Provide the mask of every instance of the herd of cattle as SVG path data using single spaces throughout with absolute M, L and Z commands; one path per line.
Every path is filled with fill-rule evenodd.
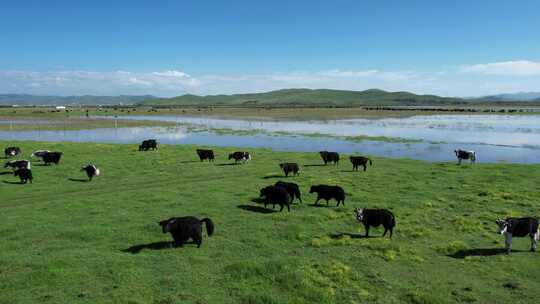
M 200 220 L 194 217 L 176 217 L 158 222 L 164 233 L 171 233 L 174 240 L 174 246 L 182 246 L 190 237 L 199 247 L 202 242 L 202 223 L 206 223 L 207 235 L 212 235 L 214 228 L 213 222 L 208 218 Z M 529 236 L 531 240 L 531 251 L 535 252 L 540 235 L 538 219 L 533 217 L 499 219 L 495 222 L 498 226 L 498 233 L 505 236 L 506 253 L 511 253 L 512 238 Z M 259 195 L 263 200 L 265 208 L 271 204 L 273 209 L 277 204 L 282 212 L 285 206 L 290 213 L 290 206 L 296 198 L 301 204 L 302 200 L 300 188 L 296 183 L 279 181 L 261 189 Z M 396 222 L 394 214 L 389 209 L 354 209 L 356 219 L 365 226 L 365 237 L 369 236 L 370 227 L 384 226 L 383 238 L 388 232 L 391 239 Z M 346 193 L 342 187 L 335 185 L 312 185 L 308 193 L 316 193 L 315 206 L 322 198 L 328 206 L 330 200 L 335 199 L 338 207 L 345 204 Z M 12 160 L 5 163 L 5 168 L 13 169 L 14 176 L 19 178 L 23 184 L 33 180 L 30 160 Z M 31 158 L 37 157 L 41 159 L 45 165 L 58 164 L 63 154 L 59 152 L 44 150 L 39 150 L 31 153 Z M 350 156 L 349 159 L 353 167 L 353 171 L 357 171 L 361 165 L 366 172 L 368 162 L 371 167 L 373 162 L 370 158 L 362 156 Z M 339 165 L 340 155 L 336 152 L 322 151 L 318 153 L 326 166 L 329 162 L 334 165 Z M 477 160 L 475 151 L 454 150 L 459 165 L 464 160 L 469 160 L 472 164 Z M 251 153 L 243 151 L 237 151 L 228 155 L 228 160 L 234 160 L 236 164 L 240 162 L 245 163 L 252 159 Z M 290 174 L 299 175 L 300 167 L 297 163 L 288 162 L 279 164 L 286 178 Z M 96 176 L 100 176 L 100 171 L 94 164 L 86 164 L 79 170 L 85 172 L 90 182 Z M 197 149 L 196 152 L 201 162 L 205 160 L 212 162 L 216 159 L 213 150 L 205 149 Z M 143 140 L 139 147 L 139 151 L 158 150 L 158 142 L 154 139 Z M 5 158 L 15 157 L 22 154 L 20 147 L 9 147 L 5 149 Z

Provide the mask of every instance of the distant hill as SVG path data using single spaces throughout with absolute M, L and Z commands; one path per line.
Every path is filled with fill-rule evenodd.
M 155 99 L 156 97 L 151 95 L 137 96 L 126 95 L 114 96 L 94 96 L 90 95 L 78 96 L 44 96 L 20 94 L 0 94 L 0 105 L 107 105 L 130 104 L 136 104 L 148 99 Z
M 491 102 L 504 101 L 540 101 L 540 92 L 522 92 L 518 93 L 511 93 L 486 96 L 479 98 L 480 100 L 493 101 Z
M 433 95 L 419 95 L 407 92 L 391 92 L 375 89 L 371 89 L 363 91 L 356 91 L 321 89 L 314 90 L 308 89 L 285 89 L 261 93 L 224 95 L 213 95 L 201 96 L 189 94 L 171 98 L 160 98 L 144 100 L 140 104 L 151 105 L 336 105 L 340 106 L 361 105 L 425 105 L 458 104 L 467 102 L 463 99 L 457 98 L 440 97 Z

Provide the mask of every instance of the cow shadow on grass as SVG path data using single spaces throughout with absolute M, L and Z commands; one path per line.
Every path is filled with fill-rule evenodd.
M 180 161 L 181 164 L 192 163 L 197 163 L 201 161 L 191 160 L 189 161 Z
M 133 254 L 137 254 L 146 249 L 149 250 L 157 250 L 170 249 L 174 249 L 173 242 L 169 241 L 159 241 L 161 242 L 156 242 L 145 244 L 135 245 L 130 247 L 126 249 L 120 251 Z M 187 244 L 191 242 L 188 242 L 184 244 Z
M 314 204 L 316 203 L 308 204 L 307 205 L 307 206 L 317 208 L 333 208 L 337 207 L 335 201 L 334 203 L 330 202 L 328 205 L 325 202 L 323 203 Z M 341 203 L 339 207 L 343 206 L 342 205 Z
M 78 182 L 89 182 L 89 180 L 88 179 L 80 178 L 68 178 L 69 181 Z
M 13 174 L 13 172 L 9 171 L 2 171 L 4 172 L 0 172 L 0 175 L 6 175 Z
M 463 259 L 470 256 L 492 256 L 504 254 L 507 252 L 504 248 L 475 248 L 477 249 L 472 249 L 460 250 L 453 254 L 447 255 L 450 257 L 458 259 Z M 524 252 L 521 250 L 512 250 L 512 252 Z
M 216 164 L 216 166 L 235 166 L 240 164 L 237 163 L 218 163 L 220 164 Z
M 347 236 L 353 239 L 363 239 L 376 238 L 376 236 L 365 236 L 365 234 L 355 233 L 341 232 L 338 232 L 334 233 L 330 233 L 329 236 L 330 238 L 335 239 L 339 239 L 345 236 Z
M 320 167 L 322 166 L 323 167 L 328 165 L 322 164 L 306 164 L 302 166 L 307 167 Z
M 268 175 L 263 177 L 263 179 L 281 178 L 289 178 L 283 175 L 275 174 L 273 175 Z
M 3 181 L 3 183 L 8 184 L 20 185 L 24 185 L 25 183 L 21 181 L 17 182 L 9 181 Z
M 276 210 L 265 208 L 261 206 L 257 206 L 242 204 L 244 205 L 238 205 L 237 208 L 247 211 L 264 214 L 268 214 L 277 212 Z

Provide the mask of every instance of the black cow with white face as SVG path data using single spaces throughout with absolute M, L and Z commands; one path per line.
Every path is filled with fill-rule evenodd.
M 94 176 L 98 176 L 100 175 L 100 171 L 95 165 L 91 164 L 86 164 L 88 165 L 83 166 L 80 171 L 85 171 L 89 179 L 91 182 Z
M 386 209 L 361 209 L 355 208 L 355 215 L 357 220 L 364 225 L 365 229 L 365 236 L 369 238 L 369 229 L 371 226 L 376 227 L 382 225 L 385 230 L 382 236 L 384 237 L 389 230 L 390 234 L 390 238 L 392 238 L 394 228 L 396 224 L 395 218 L 393 213 Z
M 14 170 L 21 169 L 31 169 L 31 165 L 30 161 L 26 160 L 11 160 L 13 161 L 9 161 L 5 164 L 4 168 L 10 168 Z
M 521 218 L 515 218 L 499 219 L 495 221 L 498 226 L 497 234 L 498 233 L 505 236 L 505 247 L 507 254 L 511 254 L 511 246 L 513 237 L 522 237 L 529 236 L 531 239 L 531 246 L 530 251 L 532 252 L 536 251 L 537 243 L 539 239 L 540 235 L 539 228 L 539 222 L 537 218 L 531 217 L 523 217 Z
M 22 153 L 21 149 L 18 147 L 8 147 L 4 149 L 5 156 L 6 158 L 11 157 L 17 156 L 18 155 Z
M 458 150 L 454 150 L 455 154 L 458 159 L 458 165 L 460 165 L 463 159 L 464 160 L 470 160 L 470 163 L 475 163 L 476 161 L 476 155 L 475 151 L 467 151 L 459 149 Z
M 251 156 L 249 152 L 237 151 L 238 152 L 234 152 L 228 155 L 228 158 L 229 160 L 234 159 L 235 161 L 235 163 L 238 163 L 240 161 L 242 161 L 242 163 L 245 163 L 251 160 Z

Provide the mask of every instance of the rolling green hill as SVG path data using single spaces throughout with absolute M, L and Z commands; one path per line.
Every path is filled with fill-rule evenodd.
M 450 98 L 431 95 L 419 95 L 407 92 L 389 92 L 377 89 L 373 89 L 362 91 L 356 91 L 321 89 L 314 90 L 308 89 L 286 89 L 261 93 L 222 95 L 210 95 L 206 96 L 186 95 L 170 98 L 148 99 L 141 102 L 141 104 L 150 105 L 336 105 L 340 106 L 363 105 L 427 105 L 456 104 L 465 103 L 465 100 L 458 98 Z

